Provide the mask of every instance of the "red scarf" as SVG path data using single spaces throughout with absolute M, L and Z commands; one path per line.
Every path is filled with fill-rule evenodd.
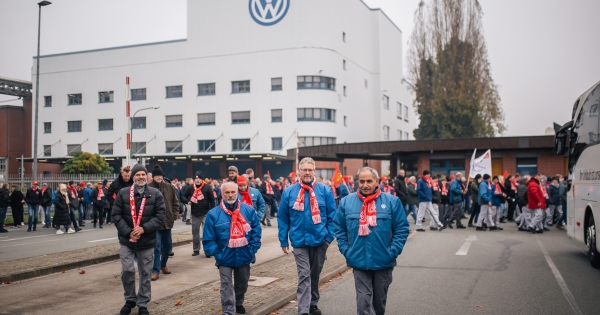
M 439 191 L 439 186 L 437 180 L 431 180 L 434 192 L 435 191 Z
M 42 188 L 42 196 L 44 194 L 48 187 L 49 186 L 44 186 L 44 188 Z
M 75 189 L 70 186 L 68 186 L 69 191 L 70 189 L 71 194 L 71 198 L 73 199 L 77 198 L 75 191 Z
M 35 193 L 37 191 L 37 187 L 31 187 L 31 188 Z
M 204 199 L 204 195 L 201 190 L 205 184 L 203 181 L 200 186 L 196 188 L 191 198 L 191 202 L 196 203 L 199 201 Z M 195 187 L 195 184 L 194 185 Z
M 266 191 L 267 194 L 274 194 L 274 192 L 271 185 L 268 181 L 265 181 Z
M 549 196 L 546 189 L 545 185 L 540 185 L 543 195 L 545 199 L 549 199 Z
M 98 193 L 97 200 L 101 200 L 102 197 L 104 197 L 104 193 L 103 188 L 98 187 Z
M 514 179 L 510 181 L 511 185 L 511 189 L 516 192 L 517 192 L 517 186 L 516 179 Z
M 448 195 L 447 182 L 442 182 L 442 192 L 441 192 L 444 196 Z
M 309 192 L 310 200 L 310 207 L 312 218 L 314 224 L 320 224 L 321 222 L 320 210 L 316 199 L 316 195 L 314 191 L 314 187 L 316 187 L 316 180 L 313 179 L 312 187 L 307 185 L 300 181 L 298 183 L 300 187 L 299 193 L 293 207 L 291 207 L 295 210 L 300 211 L 304 211 L 305 193 L 304 195 L 305 190 Z
M 383 185 L 383 189 L 385 193 L 392 194 L 392 187 L 389 185 L 385 183 Z
M 430 189 L 431 187 L 432 189 L 432 182 L 431 178 L 427 178 L 426 180 L 425 178 L 425 181 Z
M 139 226 L 141 222 L 146 202 L 146 197 L 144 196 L 141 202 L 141 204 L 138 212 L 136 214 L 136 207 L 134 195 L 134 188 L 135 184 L 130 187 L 130 209 L 132 218 L 133 226 L 134 228 Z M 129 241 L 133 243 L 137 242 L 138 241 L 130 237 Z
M 361 209 L 359 224 L 359 230 L 358 232 L 359 236 L 366 236 L 370 234 L 369 226 L 377 226 L 376 215 L 376 199 L 381 195 L 381 190 L 377 190 L 375 193 L 365 198 L 360 192 L 355 193 L 358 197 L 363 203 Z
M 246 204 L 250 206 L 253 206 L 252 200 L 250 195 L 249 192 L 249 188 L 250 190 L 249 186 L 246 190 L 246 191 L 239 190 L 239 192 L 242 197 L 241 201 Z
M 240 212 L 241 203 L 239 201 L 235 210 L 231 211 L 227 209 L 223 201 L 221 201 L 220 208 L 227 214 L 231 216 L 230 232 L 229 239 L 228 248 L 237 248 L 242 247 L 248 245 L 248 241 L 245 234 L 251 231 L 251 227 L 243 216 Z

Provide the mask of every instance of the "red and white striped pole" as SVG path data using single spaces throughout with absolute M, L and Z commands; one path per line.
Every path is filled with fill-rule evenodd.
M 126 115 L 128 123 L 127 135 L 126 139 L 127 159 L 127 165 L 130 165 L 131 147 L 131 132 L 132 124 L 130 116 L 130 111 L 131 113 L 130 106 L 130 79 L 127 75 L 126 80 Z

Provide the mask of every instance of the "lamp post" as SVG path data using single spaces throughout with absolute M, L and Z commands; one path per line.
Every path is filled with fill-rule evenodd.
M 34 159 L 33 164 L 33 180 L 37 180 L 37 172 L 38 160 L 37 156 L 38 138 L 38 115 L 39 93 L 39 74 L 40 52 L 40 36 L 41 14 L 41 10 L 42 6 L 46 6 L 52 3 L 48 1 L 42 1 L 38 3 L 39 8 L 38 25 L 38 36 L 37 47 L 36 70 L 36 89 L 35 93 L 36 97 L 35 101 L 34 120 L 34 149 L 33 155 Z
M 132 133 L 133 127 L 133 121 L 137 114 L 138 113 L 142 111 L 147 110 L 153 109 L 155 110 L 160 108 L 160 106 L 156 106 L 152 107 L 149 107 L 140 109 L 136 111 L 130 119 L 131 119 L 130 124 L 130 131 L 129 129 L 130 135 L 130 144 L 132 147 L 133 141 Z M 134 157 L 134 153 L 132 149 L 131 151 L 131 158 L 133 158 Z

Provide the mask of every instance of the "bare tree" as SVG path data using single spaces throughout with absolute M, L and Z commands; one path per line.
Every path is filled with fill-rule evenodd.
M 477 0 L 430 0 L 427 4 L 422 0 L 415 14 L 415 26 L 410 41 L 407 59 L 409 79 L 414 83 L 413 89 L 416 95 L 415 106 L 420 117 L 419 127 L 413 131 L 416 139 L 435 139 L 481 137 L 492 137 L 505 131 L 504 116 L 498 91 L 491 74 L 483 32 L 481 6 Z

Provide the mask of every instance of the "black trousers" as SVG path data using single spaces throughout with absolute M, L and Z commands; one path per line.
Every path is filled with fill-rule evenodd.
M 472 224 L 474 219 L 479 213 L 481 209 L 481 207 L 476 201 L 473 205 L 473 210 L 470 216 L 468 224 L 470 225 Z
M 514 220 L 514 214 L 516 206 L 516 203 L 509 198 L 507 201 L 508 201 L 508 204 L 507 219 L 510 221 Z
M 100 223 L 98 224 L 103 225 L 104 221 L 104 207 L 98 207 L 94 206 L 93 209 L 93 223 L 96 224 L 98 220 L 99 222 Z

